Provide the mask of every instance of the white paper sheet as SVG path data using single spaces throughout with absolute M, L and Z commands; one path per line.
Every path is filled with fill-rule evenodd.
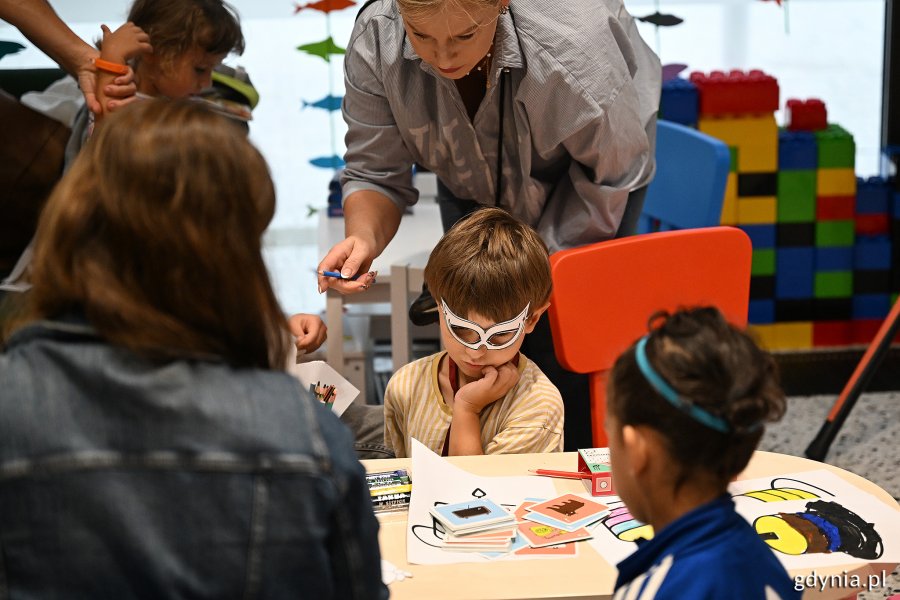
M 460 502 L 473 498 L 487 497 L 511 511 L 526 498 L 533 497 L 551 498 L 558 495 L 552 482 L 545 478 L 528 476 L 495 477 L 475 475 L 453 465 L 414 439 L 411 446 L 413 489 L 409 512 L 407 534 L 407 561 L 412 564 L 450 564 L 466 562 L 485 562 L 490 560 L 478 553 L 466 552 L 452 552 L 439 547 L 442 532 L 428 511 L 437 504 Z M 524 560 L 530 558 L 507 555 L 500 560 Z
M 304 388 L 308 390 L 319 381 L 323 385 L 335 385 L 336 398 L 332 406 L 332 411 L 339 417 L 359 394 L 359 390 L 332 368 L 325 361 L 312 361 L 297 364 L 295 358 L 288 361 L 287 371 L 301 382 Z
M 870 559 L 854 556 L 847 552 L 813 553 L 795 555 L 774 551 L 787 570 L 809 569 L 880 562 L 895 564 L 900 562 L 900 511 L 858 488 L 833 472 L 822 469 L 818 470 L 735 482 L 729 486 L 729 492 L 734 496 L 737 510 L 752 526 L 759 518 L 782 513 L 793 514 L 809 512 L 808 505 L 817 501 L 833 502 L 857 515 L 866 523 L 872 524 L 875 533 L 881 540 L 881 544 L 872 544 L 878 557 Z M 588 542 L 613 566 L 629 555 L 638 547 L 633 542 L 621 540 L 616 534 L 626 527 L 635 527 L 637 523 L 618 514 L 618 518 L 607 518 L 591 530 L 595 537 Z M 788 498 L 793 495 L 785 489 L 796 489 L 814 497 L 802 499 L 764 501 L 743 494 L 771 490 L 775 492 L 755 494 L 764 499 L 776 500 L 779 496 Z M 608 497 L 603 499 L 613 510 L 622 505 L 620 498 Z

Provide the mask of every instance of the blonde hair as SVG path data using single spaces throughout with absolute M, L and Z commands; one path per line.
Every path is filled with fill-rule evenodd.
M 400 12 L 403 16 L 414 20 L 419 18 L 431 16 L 439 12 L 448 6 L 453 7 L 458 7 L 466 11 L 476 10 L 487 7 L 497 7 L 499 11 L 500 0 L 396 0 L 397 5 Z
M 245 45 L 238 15 L 234 8 L 220 0 L 134 0 L 127 19 L 143 29 L 150 37 L 153 48 L 153 54 L 160 57 L 160 62 L 165 66 L 170 66 L 179 57 L 196 48 L 213 55 L 223 55 L 232 52 L 242 55 Z
M 425 270 L 425 279 L 431 293 L 438 302 L 445 300 L 452 311 L 463 317 L 475 312 L 484 317 L 500 321 L 512 319 L 529 303 L 531 312 L 544 305 L 549 298 L 552 286 L 547 247 L 535 231 L 499 208 L 483 208 L 457 223 L 443 236 L 432 252 Z
M 274 214 L 275 191 L 264 159 L 234 123 L 195 102 L 154 99 L 135 103 L 110 115 L 86 145 L 51 196 L 43 212 L 36 237 L 32 287 L 17 323 L 81 312 L 104 339 L 150 358 L 217 357 L 239 367 L 283 369 L 288 350 L 288 325 L 273 292 L 261 253 L 261 235 Z

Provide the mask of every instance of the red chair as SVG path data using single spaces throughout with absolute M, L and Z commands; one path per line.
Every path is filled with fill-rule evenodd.
M 606 377 L 617 357 L 633 342 L 647 332 L 648 319 L 659 310 L 673 311 L 681 307 L 711 305 L 718 307 L 731 323 L 743 327 L 747 324 L 752 247 L 749 237 L 741 230 L 729 226 L 661 232 L 616 239 L 558 252 L 551 256 L 553 287 L 549 315 L 556 355 L 561 365 L 572 371 L 589 374 L 592 429 L 594 447 L 604 447 L 608 443 L 603 426 L 606 408 Z

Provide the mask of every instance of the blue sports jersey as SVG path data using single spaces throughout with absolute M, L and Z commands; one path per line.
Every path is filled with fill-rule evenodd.
M 714 600 L 777 600 L 800 599 L 801 593 L 794 590 L 793 582 L 773 552 L 736 510 L 731 496 L 723 496 L 687 513 L 667 526 L 650 541 L 640 541 L 636 551 L 617 565 L 619 570 L 614 599 L 655 600 L 669 599 Z

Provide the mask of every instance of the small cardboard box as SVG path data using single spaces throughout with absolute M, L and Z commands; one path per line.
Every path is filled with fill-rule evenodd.
M 609 448 L 578 449 L 578 472 L 590 474 L 590 478 L 585 478 L 584 483 L 593 496 L 601 496 L 614 495 L 609 453 Z

